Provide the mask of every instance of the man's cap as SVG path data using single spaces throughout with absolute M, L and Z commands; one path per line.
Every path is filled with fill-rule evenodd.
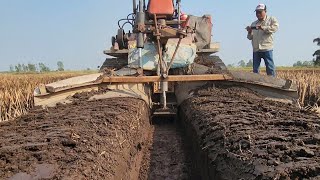
M 267 6 L 264 4 L 259 4 L 256 8 L 255 12 L 256 11 L 267 10 Z

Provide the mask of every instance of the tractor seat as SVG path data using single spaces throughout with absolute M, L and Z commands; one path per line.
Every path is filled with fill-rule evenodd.
M 160 18 L 171 19 L 173 18 L 174 10 L 175 12 L 173 1 L 171 0 L 149 0 L 148 8 L 148 12 L 151 18 L 153 18 L 156 13 L 158 19 Z

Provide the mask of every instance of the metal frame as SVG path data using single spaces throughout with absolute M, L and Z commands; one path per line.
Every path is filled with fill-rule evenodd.
M 142 83 L 161 82 L 181 82 L 200 81 L 219 81 L 232 80 L 232 77 L 228 75 L 224 74 L 205 74 L 203 75 L 170 75 L 166 78 L 163 78 L 159 76 L 143 76 L 139 77 L 125 76 L 116 76 L 104 77 L 99 81 L 102 83 Z

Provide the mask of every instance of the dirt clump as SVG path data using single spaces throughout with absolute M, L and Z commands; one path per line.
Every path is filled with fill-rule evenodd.
M 149 129 L 149 109 L 144 101 L 133 98 L 118 98 L 90 101 L 83 101 L 88 97 L 82 97 L 78 93 L 74 98 L 79 100 L 67 105 L 58 105 L 57 107 L 46 109 L 35 109 L 27 115 L 21 117 L 14 121 L 0 124 L 0 177 L 6 179 L 100 179 L 129 179 L 129 177 L 138 177 L 139 173 L 135 171 L 136 167 L 137 158 L 141 151 L 146 133 L 144 129 Z
M 193 143 L 194 150 L 197 160 L 197 165 L 201 171 L 202 179 L 313 179 L 320 179 L 320 119 L 316 114 L 301 111 L 292 105 L 271 101 L 267 101 L 261 96 L 252 91 L 242 87 L 230 87 L 223 85 L 216 85 L 216 87 L 206 88 L 198 90 L 195 94 L 196 96 L 184 102 L 180 109 L 180 117 L 183 122 L 189 136 Z

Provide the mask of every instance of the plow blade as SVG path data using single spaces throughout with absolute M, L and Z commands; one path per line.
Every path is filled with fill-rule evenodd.
M 102 83 L 98 80 L 102 73 L 95 74 L 82 76 L 71 78 L 53 83 L 52 84 L 42 85 L 35 89 L 34 96 L 34 102 L 36 106 L 51 107 L 55 106 L 59 103 L 66 104 L 71 103 L 73 99 L 73 95 L 80 93 L 96 91 L 103 90 L 103 92 L 93 96 L 88 100 L 102 99 L 120 97 L 129 97 L 138 98 L 144 100 L 147 104 L 151 106 L 151 98 L 150 100 L 151 87 L 143 83 Z
M 231 81 L 243 83 L 249 83 L 258 85 L 271 87 L 288 91 L 296 91 L 297 89 L 297 87 L 295 83 L 292 83 L 294 82 L 290 80 L 286 80 L 278 78 L 251 73 L 245 72 L 236 71 L 232 71 L 230 72 L 233 78 Z
M 227 74 L 231 78 L 223 82 L 223 84 L 237 86 L 242 86 L 250 89 L 264 96 L 268 99 L 273 100 L 285 102 L 295 102 L 299 97 L 297 91 L 297 86 L 292 80 L 277 78 L 269 76 L 262 75 L 249 72 L 237 71 L 228 71 L 222 62 L 223 67 L 219 64 L 212 67 L 205 65 L 194 63 L 192 68 L 192 74 L 198 75 L 203 74 L 212 73 L 210 72 L 216 73 L 215 72 Z M 180 91 L 184 91 L 187 87 L 192 89 L 193 86 L 198 87 L 205 84 L 203 83 L 189 83 L 189 85 L 180 85 Z M 215 60 L 214 63 L 219 62 Z
M 96 74 L 81 76 L 68 79 L 45 85 L 41 85 L 35 89 L 34 96 L 34 101 L 36 106 L 44 106 L 53 107 L 58 103 L 62 103 L 64 104 L 72 102 L 72 96 L 78 93 L 88 92 L 93 91 L 98 91 L 102 89 L 107 89 L 107 91 L 103 92 L 102 95 L 95 95 L 92 99 L 110 98 L 117 97 L 131 97 L 143 99 L 151 108 L 152 104 L 151 99 L 152 93 L 151 91 L 152 87 L 152 83 L 164 81 L 172 82 L 213 81 L 223 81 L 232 79 L 227 75 L 216 74 L 208 75 L 174 75 L 170 76 L 164 80 L 164 79 L 158 76 L 143 76 L 139 77 L 129 76 L 102 76 L 102 73 Z
M 233 79 L 229 81 L 229 84 L 238 85 L 240 85 L 250 89 L 257 92 L 262 95 L 266 96 L 268 100 L 269 99 L 272 100 L 276 100 L 284 102 L 295 102 L 299 97 L 297 91 L 297 86 L 292 80 L 288 80 L 267 76 L 256 74 L 245 72 L 241 72 L 233 71 L 235 72 L 231 72 Z
M 132 77 L 125 77 L 127 76 L 119 77 L 104 77 L 101 82 L 106 83 L 144 83 L 159 82 L 163 81 L 168 82 L 181 82 L 200 81 L 214 81 L 231 80 L 232 78 L 231 76 L 222 74 L 205 74 L 203 75 L 173 75 L 169 76 L 165 79 L 162 78 L 158 76 L 152 76 Z
M 72 96 L 77 93 L 105 90 L 100 94 L 95 95 L 88 100 L 111 98 L 118 97 L 130 97 L 142 99 L 152 108 L 153 104 L 152 100 L 153 90 L 153 83 L 161 82 L 161 81 L 174 83 L 176 100 L 176 105 L 178 106 L 185 100 L 193 96 L 193 91 L 209 83 L 217 83 L 235 86 L 243 86 L 263 95 L 268 99 L 287 102 L 294 102 L 298 97 L 296 85 L 291 81 L 244 72 L 231 72 L 228 74 L 204 74 L 205 69 L 199 70 L 199 69 L 195 72 L 203 74 L 184 75 L 171 75 L 164 79 L 158 76 L 142 76 L 138 77 L 132 76 L 104 76 L 100 73 L 72 78 L 47 85 L 42 85 L 37 88 L 34 93 L 35 99 L 35 105 L 40 106 L 54 106 L 58 103 L 72 103 Z

